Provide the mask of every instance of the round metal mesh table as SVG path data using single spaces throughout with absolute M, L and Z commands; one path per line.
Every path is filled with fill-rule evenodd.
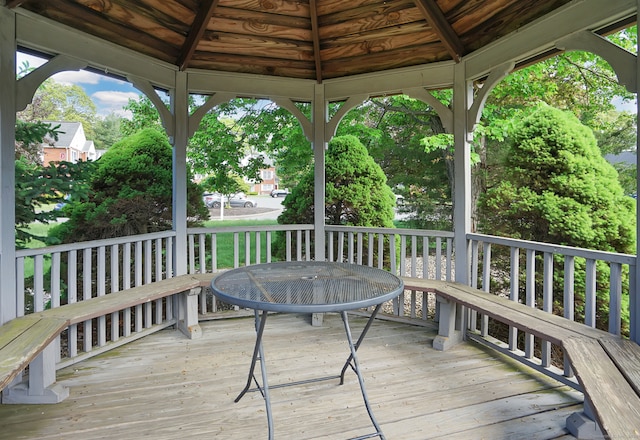
M 344 263 L 314 262 L 280 262 L 252 265 L 232 270 L 216 277 L 212 282 L 212 288 L 220 299 L 239 306 L 260 310 L 295 313 L 312 313 L 337 312 L 373 306 L 394 298 L 399 294 L 403 287 L 402 280 L 390 273 L 379 269 L 366 266 Z
M 210 285 L 218 298 L 226 302 L 255 310 L 256 326 L 256 341 L 246 385 L 235 400 L 237 402 L 244 396 L 254 381 L 265 400 L 268 425 L 268 440 L 274 440 L 274 432 L 262 337 L 269 312 L 310 313 L 340 312 L 351 353 L 337 378 L 343 383 L 346 370 L 350 367 L 357 375 L 364 403 L 376 432 L 356 438 L 361 439 L 376 437 L 385 440 L 384 435 L 372 412 L 357 359 L 357 351 L 374 319 L 383 303 L 398 296 L 404 287 L 401 279 L 390 273 L 380 269 L 354 264 L 352 263 L 310 262 L 283 262 L 252 265 L 234 269 L 216 276 Z M 355 344 L 354 344 L 346 311 L 376 306 Z M 257 361 L 260 361 L 262 385 L 254 373 Z

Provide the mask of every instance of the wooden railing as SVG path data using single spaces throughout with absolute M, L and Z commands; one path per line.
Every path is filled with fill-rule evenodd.
M 409 229 L 328 226 L 326 230 L 326 256 L 329 261 L 339 261 L 374 266 L 399 274 L 442 280 L 451 280 L 453 276 L 452 240 L 454 234 L 450 232 Z M 189 228 L 189 273 L 215 272 L 225 268 L 281 260 L 313 260 L 314 225 L 273 225 L 271 226 L 203 228 Z M 435 302 L 422 297 L 418 298 L 416 292 L 409 292 L 407 299 L 404 295 L 385 308 L 385 312 L 414 318 L 419 317 L 425 320 L 434 313 L 433 306 Z M 200 301 L 200 314 L 217 312 L 220 304 L 212 299 L 211 294 L 203 292 Z M 227 250 L 231 244 L 233 258 L 225 264 L 220 264 L 220 248 L 225 245 Z M 274 253 L 275 234 L 281 234 L 281 246 L 278 255 Z M 432 311 L 428 312 L 428 304 L 432 304 Z
M 469 272 L 470 285 L 552 313 L 560 311 L 567 320 L 584 315 L 584 324 L 596 326 L 596 303 L 604 298 L 609 304 L 608 331 L 620 335 L 623 313 L 628 313 L 626 302 L 629 284 L 634 285 L 636 256 L 593 251 L 475 234 L 468 234 L 467 238 L 471 252 Z M 174 276 L 174 232 L 169 232 L 17 251 L 16 267 L 19 315 L 80 301 Z M 328 260 L 375 266 L 403 276 L 448 281 L 456 279 L 452 232 L 406 229 L 333 226 L 326 225 L 325 254 Z M 189 273 L 216 272 L 227 268 L 279 260 L 313 260 L 315 231 L 312 225 L 269 225 L 246 227 L 194 228 L 187 230 L 187 269 Z M 108 345 L 119 344 L 175 323 L 171 301 L 166 300 L 92 320 L 68 329 L 60 342 L 60 366 L 100 352 Z M 423 292 L 407 291 L 395 301 L 385 306 L 384 313 L 423 320 L 437 318 L 436 301 Z M 512 328 L 502 348 L 529 362 L 533 360 L 543 366 L 551 365 L 552 347 Z M 471 315 L 467 328 L 487 340 L 491 339 L 488 319 Z M 199 311 L 203 316 L 218 311 L 220 305 L 210 292 L 203 291 L 199 300 Z M 598 289 L 599 266 L 609 267 L 609 287 L 605 293 Z M 553 289 L 553 279 L 564 278 L 562 292 Z M 584 286 L 580 285 L 576 296 L 576 278 L 585 279 Z M 585 298 L 583 308 L 578 298 Z
M 636 256 L 534 242 L 477 234 L 467 234 L 471 250 L 470 283 L 472 287 L 503 296 L 517 302 L 562 316 L 568 320 L 580 322 L 590 327 L 597 327 L 616 335 L 630 331 L 622 326 L 623 321 L 629 322 L 629 301 L 630 286 L 636 286 L 635 274 Z M 563 360 L 553 359 L 554 348 L 549 341 L 536 341 L 533 335 L 521 332 L 515 327 L 510 327 L 504 344 L 492 337 L 487 317 L 480 318 L 471 313 L 468 323 L 468 328 L 479 335 L 485 342 L 494 341 L 494 348 L 502 349 L 542 368 L 550 368 L 553 362 L 557 364 Z M 566 358 L 563 363 L 565 376 L 572 376 Z M 598 316 L 597 312 L 608 308 L 608 316 Z
M 159 233 L 22 250 L 16 251 L 16 261 L 18 316 L 85 300 L 168 278 L 174 277 L 173 256 L 174 231 Z M 165 299 L 101 317 L 68 328 L 57 342 L 60 347 L 59 368 L 100 352 L 102 348 L 115 343 L 119 345 L 175 323 L 171 302 Z

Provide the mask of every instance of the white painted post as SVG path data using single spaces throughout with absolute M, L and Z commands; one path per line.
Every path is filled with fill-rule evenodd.
M 454 67 L 453 115 L 454 127 L 454 227 L 454 243 L 456 264 L 455 281 L 464 284 L 469 284 L 469 274 L 470 248 L 467 242 L 466 235 L 470 232 L 471 218 L 471 168 L 469 142 L 470 135 L 467 122 L 469 116 L 468 112 L 472 98 L 472 83 L 466 79 L 466 65 L 463 60 Z M 463 339 L 466 321 L 464 317 L 466 313 L 465 308 L 457 305 L 453 302 L 439 299 L 439 334 L 433 344 L 434 348 L 444 350 Z
M 313 139 L 312 146 L 314 153 L 314 226 L 315 234 L 314 238 L 315 246 L 315 261 L 324 261 L 326 252 L 325 227 L 325 152 L 327 145 L 325 130 L 327 123 L 328 106 L 325 97 L 324 85 L 316 83 L 314 91 L 313 112 Z M 317 326 L 321 326 L 323 321 L 323 314 L 312 314 L 312 325 Z
M 18 312 L 17 307 L 15 267 L 15 239 L 14 235 L 15 215 L 15 133 L 16 111 L 16 42 L 15 13 L 7 8 L 0 8 L 0 97 L 0 162 L 0 218 L 0 280 L 0 326 L 24 312 Z
M 186 151 L 189 133 L 188 84 L 186 72 L 176 72 L 175 88 L 171 95 L 171 111 L 174 122 L 175 133 L 172 140 L 173 154 L 173 228 L 176 233 L 174 251 L 174 275 L 182 275 L 188 272 L 187 249 L 187 174 Z M 201 289 L 192 289 L 191 291 L 182 293 L 178 296 L 177 312 L 178 328 L 192 339 L 202 337 L 202 332 L 198 322 L 198 295 Z
M 629 301 L 630 313 L 630 338 L 640 344 L 640 265 L 637 260 L 640 250 L 640 240 L 636 239 L 636 265 L 632 269 L 634 272 L 631 277 Z M 636 237 L 640 237 L 640 203 L 637 203 L 636 212 L 636 229 L 637 227 Z M 640 84 L 640 57 L 636 57 L 636 63 L 635 68 L 636 84 Z M 637 126 L 636 147 L 637 152 L 640 148 L 640 126 Z M 636 99 L 637 113 L 640 114 L 640 100 L 636 91 Z M 636 166 L 640 167 L 640 157 L 636 156 Z M 637 176 L 637 188 L 640 188 L 640 176 Z M 640 8 L 640 0 L 638 0 L 637 7 Z M 640 50 L 640 41 L 638 41 L 638 50 Z

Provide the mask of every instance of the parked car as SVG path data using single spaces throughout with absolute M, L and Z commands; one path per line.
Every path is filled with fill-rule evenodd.
M 246 198 L 245 193 L 240 193 L 233 195 L 229 198 L 229 203 L 231 207 L 244 207 L 246 208 L 257 207 L 258 203 L 254 200 Z M 214 193 L 212 194 L 205 194 L 203 198 L 206 206 L 209 208 L 220 208 L 221 204 L 221 195 Z
M 281 197 L 285 197 L 289 194 L 290 194 L 289 190 L 285 189 L 273 189 L 270 194 L 272 198 Z

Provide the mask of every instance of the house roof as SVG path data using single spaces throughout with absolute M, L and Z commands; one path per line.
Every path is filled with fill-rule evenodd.
M 45 121 L 54 127 L 59 126 L 57 130 L 58 134 L 58 140 L 56 141 L 52 139 L 48 146 L 59 148 L 65 148 L 71 146 L 74 140 L 78 135 L 78 131 L 82 129 L 82 136 L 81 140 L 84 146 L 85 138 L 81 122 L 71 122 L 49 121 Z
M 454 61 L 526 26 L 546 15 L 576 3 L 569 0 L 293 0 L 160 0 L 95 2 L 68 0 L 55 1 L 25 0 L 10 0 L 5 3 L 10 8 L 21 8 L 37 16 L 44 17 L 176 66 L 182 70 L 190 68 L 239 73 L 249 73 L 280 77 L 322 80 L 445 61 Z M 592 29 L 604 33 L 635 20 L 635 14 L 631 17 L 614 17 L 600 29 Z

